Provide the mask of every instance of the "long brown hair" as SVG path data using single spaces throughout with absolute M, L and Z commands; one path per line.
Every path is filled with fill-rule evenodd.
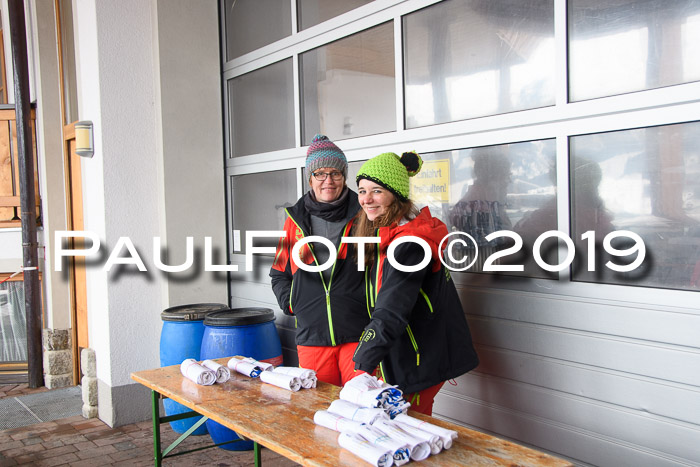
M 387 207 L 387 212 L 379 216 L 373 221 L 369 220 L 364 210 L 362 208 L 355 217 L 351 235 L 362 237 L 375 237 L 378 228 L 390 226 L 393 222 L 398 222 L 405 218 L 410 220 L 418 216 L 418 211 L 411 200 L 405 200 L 395 197 L 394 202 Z M 375 261 L 376 244 L 367 244 L 364 246 L 365 252 L 365 267 L 370 265 Z M 357 261 L 357 249 L 361 244 L 355 244 L 355 258 Z

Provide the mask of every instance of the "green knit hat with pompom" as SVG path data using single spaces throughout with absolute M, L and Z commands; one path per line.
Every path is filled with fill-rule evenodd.
M 356 178 L 357 184 L 362 179 L 366 179 L 384 187 L 393 193 L 394 195 L 403 200 L 408 200 L 409 196 L 409 178 L 415 175 L 420 171 L 423 162 L 421 157 L 415 152 L 406 152 L 399 156 L 395 153 L 387 152 L 379 155 L 369 160 L 363 164 L 358 173 Z

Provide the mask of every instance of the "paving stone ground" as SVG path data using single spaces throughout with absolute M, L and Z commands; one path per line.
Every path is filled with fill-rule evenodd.
M 81 467 L 104 466 L 151 466 L 154 462 L 152 423 L 148 421 L 112 428 L 96 418 L 87 420 L 80 415 L 68 418 L 0 431 L 0 467 L 21 465 L 36 466 L 70 466 Z M 241 467 L 254 465 L 253 451 L 228 451 L 216 447 L 163 460 L 163 466 L 222 466 Z M 27 384 L 0 385 L 0 398 L 13 397 L 47 391 L 45 387 L 33 389 L 28 388 Z M 262 465 L 266 467 L 293 467 L 297 464 L 263 447 L 262 454 Z M 211 438 L 206 435 L 189 437 L 174 452 L 186 450 L 212 444 Z M 163 446 L 167 446 L 180 436 L 165 423 L 161 428 L 161 441 Z

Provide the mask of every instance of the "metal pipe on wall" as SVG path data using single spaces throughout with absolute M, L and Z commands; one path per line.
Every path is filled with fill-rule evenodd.
M 28 384 L 31 389 L 43 386 L 43 380 L 41 296 L 39 284 L 37 228 L 36 221 L 36 204 L 34 184 L 34 160 L 32 150 L 30 127 L 30 100 L 25 16 L 23 0 L 8 0 L 8 7 L 13 68 L 15 104 L 19 169 L 24 282 L 27 340 Z

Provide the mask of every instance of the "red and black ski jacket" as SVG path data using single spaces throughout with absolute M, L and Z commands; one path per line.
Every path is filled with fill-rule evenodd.
M 401 226 L 395 224 L 378 230 L 379 241 L 377 259 L 366 271 L 366 291 L 371 318 L 363 333 L 353 359 L 356 363 L 355 369 L 371 372 L 379 365 L 387 383 L 398 386 L 406 393 L 417 392 L 466 373 L 478 365 L 478 359 L 460 300 L 449 270 L 439 261 L 438 252 L 440 241 L 449 233 L 444 223 L 431 215 L 428 208 L 424 208 L 416 218 Z M 391 266 L 386 253 L 391 242 L 404 236 L 416 236 L 426 241 L 431 249 L 432 257 L 428 265 L 415 272 L 404 272 Z M 425 250 L 418 244 L 410 241 L 397 245 L 393 256 L 402 266 L 418 265 L 425 258 Z
M 285 314 L 292 315 L 296 317 L 296 344 L 308 346 L 331 346 L 358 341 L 369 319 L 366 306 L 364 287 L 364 272 L 358 269 L 350 244 L 340 243 L 340 239 L 328 239 L 338 244 L 337 257 L 328 280 L 324 279 L 322 272 L 308 272 L 298 267 L 291 258 L 292 249 L 299 240 L 310 235 L 311 220 L 302 198 L 294 206 L 286 210 L 288 216 L 284 225 L 285 236 L 280 239 L 276 251 L 275 259 L 270 272 L 272 287 L 280 307 Z M 344 219 L 346 224 L 340 236 L 349 236 L 353 218 L 360 209 L 355 192 L 349 190 L 348 209 Z M 308 243 L 300 249 L 300 258 L 306 265 L 318 265 L 313 250 L 313 243 Z

